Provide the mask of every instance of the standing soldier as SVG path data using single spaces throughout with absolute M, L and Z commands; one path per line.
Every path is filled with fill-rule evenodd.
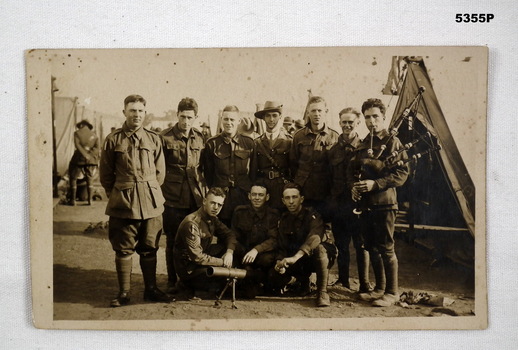
M 365 247 L 369 252 L 374 268 L 377 283 L 385 281 L 387 286 L 378 286 L 372 292 L 359 294 L 362 300 L 373 301 L 373 306 L 390 306 L 398 300 L 398 262 L 394 246 L 394 231 L 396 214 L 398 207 L 396 192 L 396 188 L 404 184 L 408 175 L 408 168 L 405 162 L 396 163 L 407 158 L 405 151 L 398 153 L 403 147 L 398 138 L 391 134 L 384 128 L 385 114 L 386 109 L 381 100 L 372 98 L 363 103 L 362 108 L 366 125 L 371 133 L 361 143 L 347 170 L 347 181 L 352 193 L 352 200 L 359 201 L 361 231 L 364 239 Z M 394 151 L 396 155 L 394 166 L 387 166 L 384 162 Z M 376 269 L 375 258 L 381 257 L 383 264 L 383 269 Z
M 192 127 L 198 115 L 198 106 L 195 100 L 187 97 L 181 100 L 178 105 L 177 112 L 178 122 L 173 126 L 165 130 L 161 133 L 164 151 L 166 167 L 165 180 L 162 189 L 165 200 L 165 209 L 163 215 L 164 232 L 167 238 L 166 249 L 166 260 L 168 275 L 168 293 L 175 293 L 177 278 L 173 260 L 173 248 L 176 233 L 181 222 L 187 215 L 197 210 L 201 205 L 204 197 L 205 187 L 200 165 L 200 156 L 204 145 L 203 134 Z
M 292 137 L 282 126 L 281 122 L 282 106 L 279 102 L 265 101 L 264 109 L 255 113 L 255 117 L 264 120 L 266 125 L 266 132 L 258 138 L 254 140 L 255 146 L 252 173 L 255 178 L 266 187 L 270 196 L 269 206 L 283 212 L 285 208 L 282 202 L 282 192 L 284 184 L 290 181 L 290 175 L 289 154 L 292 142 Z
M 294 136 L 290 154 L 290 163 L 294 180 L 303 189 L 306 205 L 311 206 L 321 214 L 325 222 L 329 222 L 331 218 L 328 212 L 327 205 L 329 198 L 331 187 L 331 169 L 328 157 L 328 153 L 331 148 L 338 140 L 338 133 L 326 126 L 326 118 L 328 110 L 325 100 L 321 97 L 317 96 L 312 96 L 308 102 L 307 113 L 309 120 L 306 127 L 296 132 Z
M 130 284 L 132 264 L 132 256 L 135 251 L 140 255 L 140 263 L 145 285 L 144 300 L 149 301 L 168 302 L 172 300 L 156 287 L 156 272 L 158 244 L 162 230 L 162 216 L 164 199 L 160 187 L 164 179 L 165 165 L 160 136 L 142 126 L 146 114 L 145 110 L 146 102 L 141 95 L 129 95 L 124 101 L 124 113 L 126 120 L 122 127 L 107 136 L 105 140 L 100 163 L 100 180 L 109 198 L 106 213 L 109 217 L 109 239 L 116 254 L 115 261 L 120 290 L 118 296 L 110 302 L 112 307 L 118 307 L 130 303 Z
M 230 227 L 232 214 L 236 206 L 248 203 L 247 194 L 251 188 L 250 167 L 251 159 L 254 148 L 254 142 L 252 138 L 238 133 L 237 131 L 240 119 L 239 114 L 239 109 L 235 106 L 226 106 L 223 111 L 221 121 L 223 131 L 219 134 L 209 139 L 205 146 L 203 158 L 203 164 L 206 181 L 209 187 L 221 187 L 228 190 L 227 196 L 220 214 L 221 221 Z
M 333 217 L 332 224 L 333 234 L 338 251 L 338 256 L 337 260 L 339 273 L 338 283 L 345 287 L 350 289 L 349 274 L 350 254 L 349 249 L 349 245 L 352 239 L 356 252 L 356 258 L 360 285 L 359 292 L 364 293 L 370 292 L 370 287 L 368 275 L 369 265 L 369 256 L 367 251 L 363 247 L 363 242 L 360 235 L 359 218 L 352 212 L 356 206 L 351 197 L 350 192 L 347 187 L 347 178 L 346 171 L 352 157 L 361 142 L 356 130 L 360 122 L 360 112 L 353 108 L 345 108 L 339 114 L 340 125 L 343 133 L 339 136 L 338 141 L 329 152 L 329 156 L 332 167 L 332 179 L 331 204 Z

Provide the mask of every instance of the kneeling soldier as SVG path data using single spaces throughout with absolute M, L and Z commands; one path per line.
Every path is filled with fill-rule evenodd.
M 299 184 L 289 183 L 284 186 L 283 201 L 288 210 L 281 217 L 279 222 L 278 249 L 277 261 L 274 269 L 270 270 L 271 283 L 276 288 L 283 288 L 289 284 L 293 277 L 302 284 L 302 292 L 309 291 L 309 278 L 312 272 L 316 272 L 317 278 L 317 296 L 316 303 L 318 307 L 330 306 L 330 300 L 327 290 L 329 271 L 333 264 L 336 256 L 336 247 L 328 242 L 323 242 L 325 235 L 324 224 L 320 215 L 313 208 L 301 206 L 304 200 Z
M 232 220 L 232 229 L 236 234 L 238 242 L 235 255 L 237 260 L 241 262 L 242 268 L 248 269 L 249 273 L 242 283 L 246 298 L 254 298 L 257 294 L 261 284 L 267 284 L 265 278 L 269 269 L 275 264 L 275 254 L 274 250 L 277 243 L 277 227 L 279 218 L 278 211 L 269 207 L 265 204 L 269 199 L 269 195 L 266 188 L 261 185 L 254 184 L 251 189 L 248 195 L 251 204 L 236 207 Z
M 206 272 L 208 266 L 217 266 L 232 267 L 234 250 L 236 243 L 235 234 L 224 224 L 217 217 L 223 206 L 227 194 L 220 188 L 214 187 L 209 190 L 201 206 L 197 211 L 186 216 L 179 226 L 175 241 L 173 257 L 176 271 L 182 283 L 187 287 L 195 291 L 200 290 L 207 290 L 215 293 L 222 285 L 221 279 L 207 277 Z M 215 235 L 218 239 L 218 243 L 211 244 Z

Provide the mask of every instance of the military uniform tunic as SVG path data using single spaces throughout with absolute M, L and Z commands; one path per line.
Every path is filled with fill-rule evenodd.
M 332 146 L 336 143 L 339 136 L 337 132 L 331 129 L 326 126 L 317 132 L 313 132 L 308 125 L 295 133 L 290 154 L 290 163 L 292 167 L 292 173 L 294 177 L 294 182 L 301 186 L 303 190 L 303 194 L 307 205 L 312 207 L 320 213 L 326 222 L 331 219 L 327 204 L 329 198 L 331 187 L 331 167 L 329 162 L 328 153 Z
M 200 162 L 201 153 L 204 147 L 203 135 L 196 129 L 191 129 L 188 135 L 183 135 L 178 128 L 178 123 L 174 126 L 164 130 L 161 134 L 165 156 L 166 168 L 165 182 L 162 186 L 163 193 L 166 201 L 165 205 L 169 207 L 195 210 L 197 207 L 201 206 L 205 192 L 204 180 L 201 169 Z
M 284 210 L 284 205 L 282 202 L 282 191 L 286 181 L 291 181 L 290 159 L 289 155 L 292 142 L 292 138 L 283 127 L 275 140 L 269 140 L 266 133 L 254 140 L 255 146 L 254 154 L 252 164 L 252 177 L 266 187 L 270 196 L 269 205 L 273 208 L 280 210 Z M 269 159 L 275 160 L 276 165 Z
M 277 227 L 279 218 L 278 211 L 265 205 L 257 211 L 250 205 L 242 205 L 235 208 L 232 220 L 232 229 L 236 232 L 237 241 L 243 246 L 245 253 L 254 248 L 260 253 L 271 251 L 275 249 L 277 244 Z
M 161 140 L 159 135 L 142 127 L 133 132 L 124 124 L 122 128 L 114 131 L 106 137 L 101 157 L 100 168 L 100 181 L 109 198 L 106 210 L 106 216 L 128 219 L 146 219 L 160 216 L 164 209 L 164 199 L 160 186 L 164 182 L 165 166 Z

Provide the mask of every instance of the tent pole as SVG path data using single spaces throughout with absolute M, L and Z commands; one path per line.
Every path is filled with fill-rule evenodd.
M 55 76 L 51 76 L 51 110 L 52 122 L 53 154 L 53 176 L 52 180 L 53 186 L 53 197 L 56 198 L 58 197 L 58 178 L 59 178 L 57 170 L 57 158 L 56 141 L 55 118 L 55 92 L 60 90 L 55 86 Z

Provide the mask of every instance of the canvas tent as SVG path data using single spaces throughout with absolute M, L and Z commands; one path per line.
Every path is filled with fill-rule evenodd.
M 454 140 L 433 89 L 432 84 L 423 60 L 419 58 L 406 58 L 406 76 L 399 92 L 399 98 L 389 128 L 393 127 L 396 121 L 418 93 L 420 87 L 424 87 L 425 91 L 422 95 L 418 108 L 412 120 L 411 127 L 405 122 L 399 129 L 398 137 L 404 144 L 412 141 L 429 131 L 431 135 L 416 145 L 415 149 L 409 151 L 410 156 L 417 152 L 425 152 L 431 143 L 439 144 L 442 149 L 428 153 L 417 161 L 409 163 L 411 171 L 408 181 L 398 192 L 399 200 L 402 204 L 402 208 L 407 211 L 406 223 L 410 230 L 420 230 L 434 231 L 436 236 L 440 236 L 447 241 L 451 238 L 460 240 L 464 246 L 472 246 L 475 228 L 475 188 Z

